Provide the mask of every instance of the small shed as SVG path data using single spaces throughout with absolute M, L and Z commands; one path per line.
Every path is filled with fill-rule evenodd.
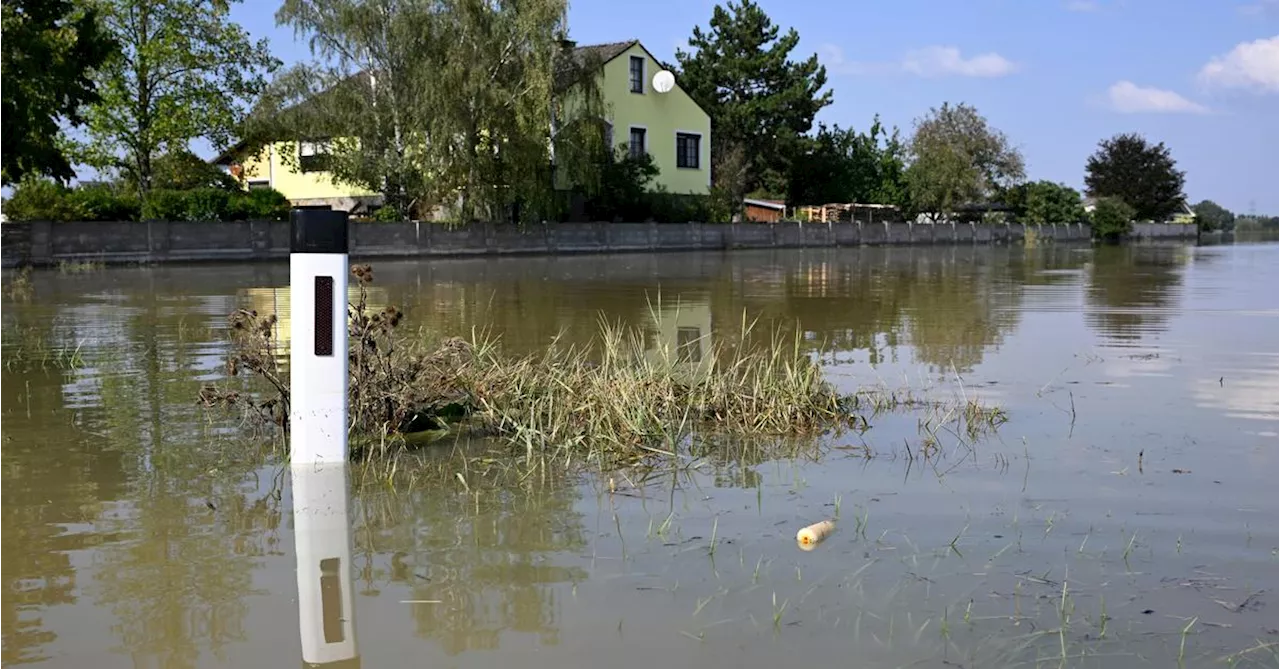
M 785 203 L 781 201 L 754 199 L 748 198 L 743 200 L 745 220 L 756 222 L 779 222 L 785 217 Z

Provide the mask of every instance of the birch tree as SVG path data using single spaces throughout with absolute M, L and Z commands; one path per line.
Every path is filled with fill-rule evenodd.
M 313 60 L 279 76 L 254 117 L 253 133 L 260 141 L 327 141 L 327 168 L 333 180 L 382 194 L 384 203 L 404 215 L 423 214 L 443 204 L 460 220 L 505 216 L 517 204 L 529 215 L 544 208 L 551 195 L 553 153 L 569 182 L 592 184 L 589 156 L 603 152 L 603 135 L 595 121 L 604 115 L 592 64 L 565 46 L 565 0 L 285 0 L 276 18 L 310 43 Z
M 230 4 L 239 0 L 94 0 L 105 29 L 120 46 L 120 51 L 103 66 L 99 80 L 99 100 L 88 108 L 88 140 L 79 144 L 83 161 L 98 168 L 122 171 L 144 196 L 150 191 L 154 160 L 161 152 L 186 149 L 193 138 L 207 138 L 217 150 L 229 145 L 252 100 L 263 90 L 267 76 L 279 66 L 266 40 L 251 41 L 247 32 L 229 19 Z

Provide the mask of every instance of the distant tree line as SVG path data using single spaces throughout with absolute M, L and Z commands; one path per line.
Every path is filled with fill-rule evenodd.
M 565 186 L 586 201 L 588 215 L 606 220 L 729 220 L 740 214 L 744 197 L 779 199 L 793 206 L 850 202 L 891 205 L 910 218 L 938 221 L 985 215 L 1038 223 L 1089 222 L 1099 237 L 1121 237 L 1133 220 L 1170 220 L 1185 211 L 1184 179 L 1167 147 L 1134 133 L 1104 139 L 1084 165 L 1084 194 L 1058 182 L 1027 180 L 1024 158 L 1014 143 L 970 104 L 946 102 L 915 119 L 908 134 L 875 118 L 865 132 L 814 121 L 835 99 L 816 55 L 792 59 L 800 38 L 795 29 L 781 30 L 754 0 L 733 0 L 713 8 L 708 27 L 697 26 L 671 65 L 681 86 L 710 114 L 712 125 L 711 196 L 697 199 L 653 190 L 657 166 L 603 144 L 603 100 L 589 72 L 599 66 L 567 49 L 566 0 L 479 4 L 457 0 L 283 0 L 275 18 L 309 43 L 313 59 L 282 71 L 264 40 L 255 42 L 228 15 L 233 0 L 3 0 L 3 184 L 18 187 L 4 209 L 9 217 L 206 217 L 280 216 L 282 197 L 250 192 L 207 171 L 189 151 L 191 140 L 204 138 L 220 151 L 240 139 L 255 148 L 272 141 L 332 138 L 326 168 L 336 181 L 381 194 L 384 218 L 405 218 L 451 205 L 460 219 L 556 219 L 568 210 Z M 1237 220 L 1206 200 L 1194 208 L 1202 230 L 1226 228 Z M 66 188 L 78 165 L 94 168 L 102 178 L 88 187 Z M 578 88 L 571 105 L 560 95 L 570 83 Z
M 708 31 L 697 26 L 689 42 L 693 52 L 676 51 L 678 81 L 711 114 L 714 139 L 712 173 L 716 192 L 735 206 L 745 196 L 782 200 L 791 206 L 851 202 L 893 205 L 907 216 L 938 220 L 970 217 L 974 211 L 996 211 L 1028 223 L 1090 222 L 1100 238 L 1123 236 L 1133 220 L 1166 221 L 1185 211 L 1184 178 L 1164 143 L 1152 143 L 1132 132 L 1104 139 L 1084 166 L 1085 193 L 1091 201 L 1088 214 L 1082 194 L 1066 185 L 1047 181 L 1027 181 L 1023 157 L 1013 143 L 970 104 L 945 102 L 914 121 L 910 134 L 884 127 L 877 116 L 866 133 L 815 122 L 817 113 L 834 102 L 832 92 L 825 89 L 826 71 L 814 55 L 795 62 L 790 57 L 800 38 L 794 29 L 781 33 L 755 1 L 742 0 L 714 8 Z

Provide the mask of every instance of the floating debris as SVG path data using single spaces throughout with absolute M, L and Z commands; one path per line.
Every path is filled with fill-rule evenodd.
M 836 524 L 831 520 L 825 520 L 813 524 L 799 530 L 796 537 L 798 545 L 802 550 L 812 550 L 835 530 Z

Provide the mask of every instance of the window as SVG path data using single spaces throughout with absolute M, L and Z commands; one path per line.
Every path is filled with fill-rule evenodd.
M 678 133 L 676 135 L 676 159 L 678 168 L 699 169 L 700 165 L 700 145 L 701 135 L 693 133 Z
M 327 169 L 327 161 L 329 157 L 329 148 L 327 142 L 304 142 L 299 142 L 299 166 L 303 173 L 323 171 Z
M 637 93 L 643 94 L 644 90 L 644 58 L 639 56 L 631 56 L 629 61 L 630 71 L 630 92 Z
M 702 353 L 701 349 L 702 337 L 699 327 L 677 327 L 677 361 L 681 363 L 691 363 L 696 364 L 702 362 Z
M 607 121 L 604 124 L 604 143 L 609 155 L 613 157 L 615 148 L 614 143 L 614 131 L 613 124 Z
M 271 188 L 270 182 L 267 180 L 251 180 L 247 182 L 247 185 L 250 190 L 267 189 Z
M 629 143 L 630 155 L 633 158 L 641 158 L 646 152 L 646 128 L 631 127 L 630 132 L 630 145 Z

